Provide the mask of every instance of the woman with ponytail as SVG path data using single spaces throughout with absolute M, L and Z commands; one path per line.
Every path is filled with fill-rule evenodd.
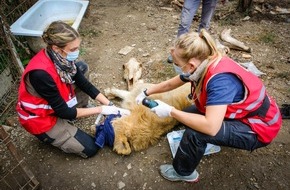
M 218 50 L 213 39 L 204 28 L 198 33 L 194 32 L 181 35 L 175 42 L 174 47 L 170 50 L 175 64 L 184 72 L 182 74 L 166 81 L 159 83 L 139 94 L 136 100 L 138 104 L 147 96 L 156 93 L 160 93 L 172 90 L 188 82 L 191 82 L 191 92 L 188 97 L 193 104 L 189 107 L 183 110 L 179 110 L 157 99 L 158 106 L 150 109 L 160 117 L 172 117 L 187 126 L 172 164 L 160 165 L 160 172 L 163 177 L 171 181 L 178 181 L 197 182 L 199 175 L 196 168 L 203 156 L 208 143 L 252 151 L 258 148 L 266 146 L 275 138 L 281 126 L 281 115 L 275 101 L 266 91 L 265 87 L 259 78 L 228 57 L 221 54 Z

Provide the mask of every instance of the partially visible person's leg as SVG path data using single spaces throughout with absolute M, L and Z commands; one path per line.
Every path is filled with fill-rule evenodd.
M 195 173 L 197 173 L 195 170 L 204 154 L 208 142 L 209 143 L 217 145 L 226 146 L 242 149 L 253 151 L 252 150 L 268 145 L 258 141 L 257 135 L 253 132 L 249 126 L 239 121 L 230 120 L 223 122 L 221 128 L 216 136 L 210 136 L 196 131 L 190 128 L 186 128 L 176 154 L 173 160 L 173 169 L 168 170 L 169 166 L 167 165 L 165 170 L 161 168 L 161 173 L 165 178 L 173 181 L 177 179 L 187 181 L 189 176 L 196 176 Z M 183 110 L 183 111 L 200 114 L 195 106 L 191 106 Z
M 203 0 L 202 3 L 202 8 L 201 21 L 199 25 L 198 31 L 199 33 L 201 29 L 204 28 L 207 30 L 210 28 L 210 22 L 214 13 L 217 4 L 217 0 Z
M 290 119 L 290 104 L 282 104 L 282 107 L 280 107 L 280 111 L 282 116 L 282 119 Z
M 76 92 L 76 97 L 78 102 L 76 106 L 77 107 L 81 107 L 79 108 L 86 107 L 88 106 L 89 96 L 85 93 L 79 88 L 75 86 L 74 85 L 75 94 Z M 87 64 L 81 61 L 80 61 L 76 63 L 76 65 L 81 71 L 85 77 L 89 80 L 89 68 Z
M 249 126 L 239 121 L 224 121 L 219 131 L 215 137 L 211 136 L 200 133 L 195 131 L 190 128 L 186 129 L 175 157 L 173 163 L 174 168 L 178 174 L 183 175 L 188 175 L 192 173 L 198 165 L 205 151 L 207 143 L 215 144 L 216 145 L 232 147 L 251 151 L 258 148 L 268 145 L 258 141 L 257 135 L 253 132 Z
M 58 119 L 58 120 L 54 127 L 49 131 L 45 133 L 39 135 L 35 135 L 38 139 L 44 142 L 52 145 L 62 150 L 67 153 L 72 153 L 77 154 L 85 158 L 90 157 L 94 155 L 98 152 L 99 149 L 95 142 L 94 138 L 78 128 L 69 124 L 66 120 L 60 119 Z
M 178 29 L 177 37 L 178 37 L 183 34 L 189 32 L 194 16 L 196 13 L 200 5 L 200 0 L 185 0 L 185 2 L 184 2 L 181 14 L 181 20 Z
M 181 35 L 185 33 L 189 32 L 194 16 L 196 13 L 200 5 L 200 0 L 185 0 L 183 6 L 181 13 L 180 20 L 180 22 L 178 28 L 177 38 Z M 167 59 L 168 64 L 169 63 L 173 63 L 173 60 L 171 55 L 169 55 Z M 179 68 L 175 67 L 174 68 L 177 74 L 181 74 L 182 72 Z

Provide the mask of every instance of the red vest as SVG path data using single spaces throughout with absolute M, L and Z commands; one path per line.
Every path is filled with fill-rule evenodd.
M 32 134 L 40 134 L 49 131 L 55 124 L 58 118 L 54 115 L 54 111 L 45 99 L 31 95 L 26 89 L 25 80 L 27 73 L 33 70 L 43 70 L 50 74 L 56 84 L 59 92 L 63 99 L 67 102 L 70 98 L 72 92 L 71 91 L 70 84 L 63 83 L 60 78 L 53 63 L 50 58 L 46 54 L 44 49 L 43 49 L 33 57 L 27 66 L 22 76 L 19 89 L 18 100 L 16 107 L 18 114 L 20 123 L 26 130 Z
M 258 135 L 258 139 L 262 142 L 266 143 L 270 143 L 274 139 L 278 132 L 281 126 L 282 122 L 281 115 L 279 109 L 274 100 L 268 95 L 267 95 L 265 87 L 260 79 L 249 71 L 244 68 L 229 58 L 224 56 L 216 66 L 210 65 L 203 81 L 201 92 L 198 98 L 194 97 L 195 104 L 200 112 L 205 113 L 206 102 L 207 98 L 207 85 L 210 79 L 217 74 L 222 73 L 231 73 L 236 75 L 243 83 L 245 90 L 245 96 L 243 100 L 239 102 L 228 105 L 226 113 L 224 118 L 231 119 L 235 119 L 239 120 L 244 123 L 248 124 L 254 132 Z M 261 112 L 262 109 L 264 113 L 260 114 Z

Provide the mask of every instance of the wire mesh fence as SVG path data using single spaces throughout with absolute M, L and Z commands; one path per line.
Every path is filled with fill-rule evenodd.
M 39 183 L 32 172 L 30 170 L 27 166 L 24 159 L 23 158 L 18 152 L 13 142 L 11 137 L 7 133 L 2 125 L 0 125 L 0 148 L 1 158 L 0 177 L 0 189 L 11 190 L 17 190 L 22 189 L 33 190 L 38 188 L 39 187 Z
M 1 28 L 0 29 L 0 45 L 1 43 L 0 52 L 0 87 L 1 85 L 0 92 L 0 113 L 1 123 L 3 123 L 9 111 L 14 105 L 17 98 L 17 88 L 21 72 L 21 67 L 14 63 L 15 57 L 13 54 L 13 49 L 11 49 L 11 44 L 9 43 L 9 39 L 6 34 L 6 27 L 2 24 Z M 0 22 L 3 23 L 3 21 L 0 17 Z
M 1 6 L 0 10 L 3 16 L 5 16 L 7 23 L 10 25 L 14 22 L 31 7 L 37 0 L 1 0 Z
M 19 52 L 26 53 L 24 45 L 21 42 L 24 38 L 12 36 L 10 30 L 10 25 L 15 21 L 31 7 L 37 0 L 2 0 L 0 8 L 0 87 L 0 123 L 5 123 L 5 119 L 10 115 L 12 109 L 14 109 L 17 98 L 17 91 L 19 82 L 23 68 L 22 63 L 19 57 Z
M 19 55 L 29 54 L 27 51 L 25 43 L 23 43 L 25 39 L 22 37 L 13 36 L 10 31 L 10 25 L 13 23 L 33 5 L 38 0 L 1 0 L 0 13 L 0 189 L 6 190 L 13 189 L 37 189 L 39 185 L 38 181 L 36 179 L 25 163 L 25 160 L 21 157 L 13 143 L 13 140 L 4 129 L 2 125 L 6 123 L 6 119 L 15 113 L 15 107 L 17 99 L 17 94 L 20 78 L 23 71 L 22 61 L 20 60 Z
M 17 97 L 17 90 L 20 78 L 23 68 L 22 64 L 19 58 L 18 53 L 14 45 L 15 41 L 19 44 L 21 40 L 11 35 L 9 26 L 15 21 L 23 14 L 34 4 L 35 0 L 13 0 L 15 1 L 7 0 L 2 0 L 0 10 L 0 87 L 0 122 L 4 123 L 6 118 L 14 107 Z M 23 51 L 20 46 L 20 51 Z

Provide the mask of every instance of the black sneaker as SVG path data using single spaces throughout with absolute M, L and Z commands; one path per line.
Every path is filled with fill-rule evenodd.
M 283 104 L 281 108 L 280 107 L 281 116 L 282 114 L 282 119 L 290 119 L 290 104 Z

